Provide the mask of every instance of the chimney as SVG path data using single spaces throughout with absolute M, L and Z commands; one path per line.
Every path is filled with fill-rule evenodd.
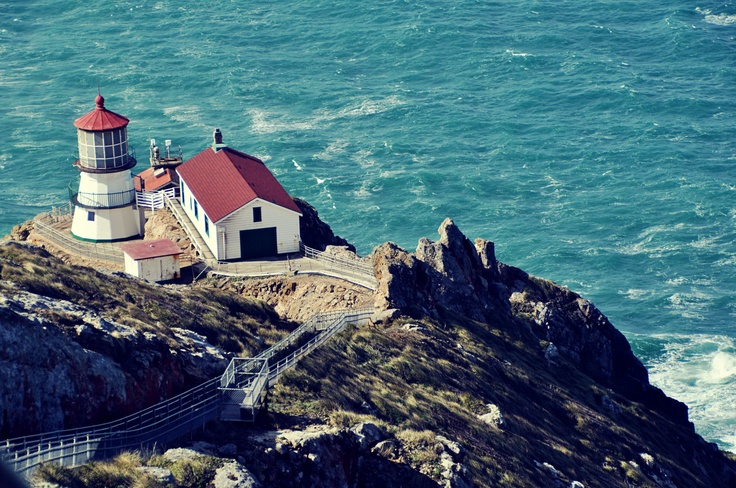
M 214 139 L 212 147 L 215 152 L 222 148 L 227 147 L 227 145 L 223 143 L 223 139 L 222 134 L 219 128 L 215 128 L 213 135 L 213 139 Z

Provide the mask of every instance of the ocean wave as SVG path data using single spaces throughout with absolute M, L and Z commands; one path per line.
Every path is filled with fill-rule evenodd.
M 195 105 L 189 105 L 187 106 L 179 106 L 165 107 L 163 110 L 164 116 L 168 117 L 170 120 L 183 123 L 190 127 L 201 127 L 205 125 L 202 122 L 202 116 L 200 107 Z
M 332 160 L 335 156 L 339 155 L 344 154 L 346 150 L 350 143 L 347 139 L 341 139 L 332 142 L 327 145 L 324 150 L 314 155 L 315 158 L 327 161 Z
M 736 24 L 736 15 L 720 14 L 716 15 L 712 14 L 707 14 L 704 18 L 705 21 L 711 24 L 723 26 L 733 25 Z
M 290 121 L 287 116 L 270 114 L 264 110 L 254 109 L 249 109 L 246 113 L 251 117 L 251 131 L 255 134 L 270 134 L 279 132 L 294 131 L 304 131 L 313 130 L 316 126 L 313 122 L 305 121 Z
M 649 371 L 651 383 L 664 390 L 666 394 L 686 403 L 690 408 L 690 418 L 695 424 L 698 432 L 708 438 L 715 441 L 723 448 L 736 451 L 736 411 L 732 408 L 736 400 L 736 340 L 726 336 L 697 334 L 693 335 L 669 334 L 647 336 L 633 335 L 632 342 L 636 347 L 637 343 L 652 341 L 658 344 L 655 355 L 643 358 Z

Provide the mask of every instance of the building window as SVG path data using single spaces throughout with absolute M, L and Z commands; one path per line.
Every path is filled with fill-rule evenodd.
M 87 220 L 90 221 L 94 221 L 95 219 L 95 212 L 91 211 L 88 211 Z
M 262 220 L 262 211 L 261 207 L 253 207 L 253 222 L 261 222 Z
M 183 181 L 180 186 L 180 201 L 184 204 L 185 201 L 186 203 L 185 197 L 184 186 Z
M 205 233 L 208 237 L 209 235 L 209 223 L 207 215 L 204 215 L 204 227 Z
M 193 203 L 194 208 L 193 206 L 194 215 L 195 219 L 198 219 L 198 204 L 196 200 L 194 200 Z

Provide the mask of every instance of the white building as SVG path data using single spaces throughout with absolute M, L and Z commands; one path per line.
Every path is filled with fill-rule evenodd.
M 108 242 L 125 240 L 142 235 L 144 215 L 135 206 L 135 191 L 130 169 L 136 165 L 136 158 L 129 152 L 127 133 L 128 118 L 107 110 L 104 106 L 104 99 L 99 93 L 95 100 L 96 108 L 74 122 L 78 136 L 79 159 L 75 164 L 80 172 L 79 181 L 73 181 L 69 186 L 70 198 L 74 206 L 74 211 L 71 232 L 73 236 L 81 240 L 97 242 Z
M 228 147 L 222 143 L 222 134 L 216 128 L 213 145 L 190 159 L 177 168 L 180 179 L 180 200 L 186 213 L 217 260 L 222 261 L 260 258 L 299 251 L 300 237 L 299 219 L 301 215 L 299 208 L 261 160 Z
M 154 282 L 178 279 L 180 275 L 180 267 L 179 256 L 182 252 L 175 242 L 168 239 L 147 241 L 137 241 L 119 245 L 124 254 L 125 272 L 133 276 Z

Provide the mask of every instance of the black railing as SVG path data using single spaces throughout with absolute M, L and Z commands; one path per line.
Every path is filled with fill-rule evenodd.
M 112 193 L 100 193 L 78 192 L 78 178 L 69 183 L 68 188 L 70 201 L 76 206 L 87 208 L 99 208 L 110 209 L 123 207 L 131 205 L 135 202 L 136 196 L 135 189 Z

